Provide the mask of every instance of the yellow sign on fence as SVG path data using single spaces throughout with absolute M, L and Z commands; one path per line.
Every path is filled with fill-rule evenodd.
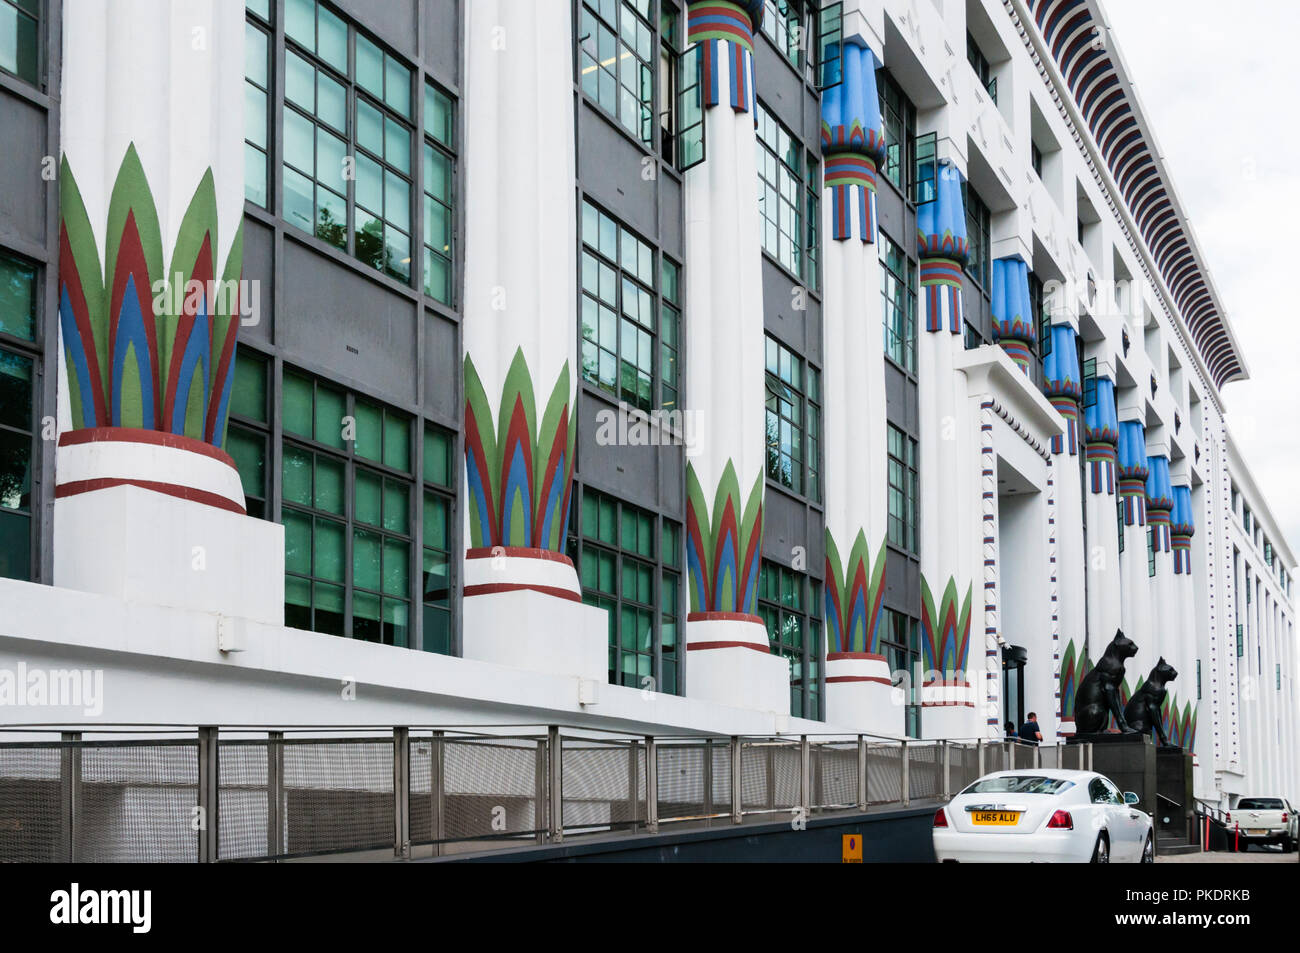
M 842 835 L 842 863 L 863 863 L 862 846 L 862 837 L 857 834 Z

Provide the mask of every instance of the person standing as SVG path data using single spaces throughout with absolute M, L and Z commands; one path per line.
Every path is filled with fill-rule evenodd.
M 1019 734 L 1019 740 L 1023 742 L 1037 746 L 1042 740 L 1042 735 L 1040 727 L 1037 721 L 1035 712 L 1029 712 L 1025 723 L 1020 727 Z

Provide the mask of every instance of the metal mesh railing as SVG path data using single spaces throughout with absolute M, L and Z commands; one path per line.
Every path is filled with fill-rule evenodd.
M 62 807 L 68 802 L 70 747 L 56 746 L 20 745 L 0 748 L 0 861 L 21 863 L 66 862 L 71 859 L 68 824 Z
M 141 862 L 146 863 L 193 862 L 198 859 L 198 824 L 207 822 L 199 816 L 197 743 L 190 741 L 159 741 L 146 743 L 83 742 L 72 745 L 75 816 L 72 859 L 78 862 Z
M 855 806 L 858 801 L 858 746 L 855 742 L 828 742 L 812 745 L 810 751 L 812 788 L 810 806 L 818 810 L 843 809 Z
M 802 750 L 798 742 L 765 739 L 741 741 L 741 807 L 745 813 L 758 813 L 788 811 L 801 804 Z
M 796 811 L 825 812 L 895 806 L 953 796 L 981 775 L 1011 768 L 1086 768 L 1091 762 L 1089 746 L 1033 746 L 996 742 L 886 740 L 867 737 L 634 737 L 577 728 L 563 735 L 554 725 L 539 734 L 492 734 L 398 728 L 389 735 L 325 735 L 304 729 L 221 737 L 210 727 L 189 736 L 84 741 L 75 733 L 47 742 L 0 742 L 0 862 L 178 862 L 283 859 L 344 852 L 393 851 L 396 857 L 411 856 L 413 845 L 437 854 L 524 843 L 554 843 L 578 834 L 656 831 L 663 822 L 723 824 Z
M 565 737 L 562 742 L 562 822 L 565 829 L 593 830 L 632 829 L 646 821 L 646 752 L 644 743 L 637 741 L 617 741 Z

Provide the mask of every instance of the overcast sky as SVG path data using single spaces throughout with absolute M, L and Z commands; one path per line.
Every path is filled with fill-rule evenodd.
M 1200 0 L 1103 0 L 1104 8 L 1248 364 L 1251 380 L 1228 383 L 1224 389 L 1228 425 L 1293 552 L 1300 551 L 1300 314 L 1295 295 L 1300 273 L 1295 236 L 1300 224 L 1300 129 L 1295 97 L 1295 43 L 1300 34 L 1300 4 L 1275 0 L 1235 0 L 1230 4 Z

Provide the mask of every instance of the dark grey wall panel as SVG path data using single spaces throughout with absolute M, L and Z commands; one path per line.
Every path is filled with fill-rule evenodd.
M 625 444 L 601 445 L 596 441 L 607 432 L 600 429 L 601 413 L 613 411 L 616 428 L 619 411 L 617 404 L 590 391 L 582 390 L 578 402 L 578 472 L 584 484 L 617 496 L 626 501 L 645 508 L 656 509 L 661 505 L 660 472 L 664 473 L 667 479 L 676 482 L 684 464 L 681 447 L 664 447 L 653 444 L 634 446 Z M 655 429 L 647 428 L 650 439 L 655 439 Z M 680 505 L 673 514 L 680 515 Z M 615 429 L 615 439 L 620 439 Z
M 886 607 L 916 617 L 920 617 L 920 571 L 918 562 L 893 549 L 886 549 L 886 573 L 884 603 Z
M 242 324 L 239 333 L 239 339 L 244 342 L 256 342 L 269 345 L 274 341 L 274 230 L 247 213 L 243 220 L 243 277 L 250 282 L 256 282 L 259 296 L 257 324 Z
M 345 15 L 410 61 L 415 62 L 418 55 L 418 36 L 416 10 L 416 0 L 384 0 L 380 3 L 373 0 L 339 0 L 338 7 Z
M 886 401 L 886 416 L 889 421 L 904 430 L 914 435 L 919 435 L 918 389 L 916 384 L 908 379 L 905 374 L 889 361 L 884 361 Z
M 819 366 L 823 363 L 822 356 L 821 306 L 819 301 L 803 286 L 767 256 L 762 257 L 762 273 L 764 304 L 764 324 L 766 329 L 781 341 Z M 795 305 L 800 302 L 805 306 L 800 311 Z
M 824 533 L 820 513 L 809 508 L 805 503 L 769 486 L 764 495 L 762 555 L 786 566 L 791 566 L 795 547 L 802 547 L 806 555 L 806 564 L 801 570 L 820 580 L 824 574 Z
M 658 232 L 657 208 L 659 188 L 655 178 L 642 179 L 643 161 L 653 170 L 653 160 L 611 124 L 611 120 L 584 101 L 580 106 L 578 168 L 582 188 L 594 199 L 635 231 L 654 241 Z
M 459 327 L 453 322 L 431 311 L 425 316 L 424 411 L 447 427 L 458 430 L 460 426 L 460 393 L 458 384 L 461 367 L 461 350 L 459 340 Z
M 458 9 L 458 0 L 423 0 L 421 13 L 425 44 L 425 64 L 435 76 L 445 83 L 460 86 L 460 31 Z
M 804 128 L 803 110 L 804 84 L 763 35 L 755 38 L 755 53 L 754 60 L 755 82 L 759 98 L 767 109 L 786 126 L 797 133 Z
M 906 228 L 910 217 L 903 198 L 881 174 L 878 179 L 877 194 L 877 217 L 878 229 L 886 234 L 911 256 L 915 256 L 915 230 Z
M 327 265 L 320 255 L 285 236 L 283 270 L 285 313 L 278 316 L 278 341 L 286 348 L 285 359 L 305 361 L 314 368 L 330 369 L 335 376 L 372 395 L 410 408 L 416 402 L 417 354 L 416 303 L 354 272 L 351 268 Z
M 665 174 L 661 172 L 659 185 L 660 191 L 660 221 L 662 250 L 680 263 L 684 263 L 684 207 L 683 188 L 680 182 L 670 174 Z
M 46 153 L 47 120 L 45 111 L 5 92 L 0 92 L 0 128 L 3 132 L 4 161 L 0 162 L 0 242 L 22 245 L 44 245 L 46 240 L 47 190 L 56 183 L 42 179 L 42 160 Z

